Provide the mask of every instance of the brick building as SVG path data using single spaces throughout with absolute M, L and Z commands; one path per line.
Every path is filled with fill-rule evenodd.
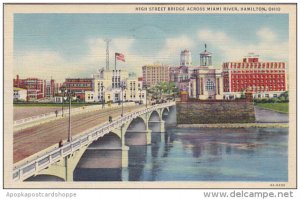
M 18 74 L 16 77 L 16 79 L 13 79 L 13 87 L 25 89 L 27 90 L 27 101 L 33 101 L 44 98 L 45 96 L 45 94 L 44 80 L 36 78 L 32 78 L 20 79 Z
M 169 68 L 170 67 L 165 65 L 159 64 L 155 64 L 151 65 L 146 65 L 142 67 L 143 75 L 143 86 L 147 86 L 148 87 L 153 86 L 159 83 L 164 82 L 168 82 L 170 79 Z
M 63 82 L 63 87 L 65 87 L 68 92 L 70 91 L 74 94 L 77 99 L 84 101 L 85 99 L 85 92 L 88 91 L 92 91 L 94 88 L 93 81 L 94 83 L 94 78 L 66 78 L 64 84 Z
M 250 90 L 254 92 L 254 98 L 262 98 L 277 97 L 283 92 L 287 91 L 287 85 L 286 64 L 283 62 L 261 62 L 258 56 L 253 54 L 249 54 L 249 56 L 245 57 L 242 62 L 225 62 L 222 67 L 223 71 L 224 79 L 223 77 L 224 85 L 224 94 L 225 98 L 240 97 L 242 93 L 247 90 Z

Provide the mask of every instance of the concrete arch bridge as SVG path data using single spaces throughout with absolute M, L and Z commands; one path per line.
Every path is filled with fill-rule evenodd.
M 113 121 L 97 126 L 90 131 L 76 138 L 73 138 L 72 141 L 59 148 L 53 150 L 38 158 L 26 162 L 26 163 L 14 168 L 13 173 L 13 180 L 16 181 L 36 180 L 59 181 L 73 181 L 73 173 L 76 168 L 109 167 L 120 167 L 124 168 L 128 167 L 128 153 L 129 147 L 126 145 L 144 145 L 151 144 L 151 131 L 148 124 L 155 123 L 157 128 L 155 131 L 160 132 L 165 132 L 165 123 L 164 118 L 169 114 L 170 110 L 175 104 L 175 102 L 167 102 L 169 103 L 159 104 L 146 108 L 141 109 L 130 113 L 126 113 L 123 117 L 113 118 Z M 116 158 L 105 161 L 105 156 L 109 154 Z M 92 161 L 93 159 L 97 159 L 101 155 L 103 161 Z

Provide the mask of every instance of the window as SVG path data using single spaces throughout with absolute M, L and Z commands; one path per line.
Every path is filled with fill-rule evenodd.
M 206 83 L 206 90 L 209 91 L 214 90 L 214 84 L 209 78 Z

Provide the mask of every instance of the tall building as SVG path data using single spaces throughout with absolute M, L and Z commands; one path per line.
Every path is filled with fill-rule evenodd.
M 287 85 L 286 64 L 283 62 L 275 62 L 267 61 L 261 62 L 258 55 L 250 54 L 239 62 L 225 62 L 222 67 L 224 72 L 224 92 L 225 98 L 229 98 L 240 97 L 243 91 L 249 90 L 254 92 L 254 98 L 262 98 L 277 97 L 283 92 L 287 91 Z
M 182 51 L 181 50 L 180 59 L 180 66 L 188 66 L 186 67 L 192 66 L 192 60 L 191 51 L 187 49 L 186 49 Z
M 168 82 L 170 79 L 169 68 L 170 67 L 165 65 L 159 64 L 154 64 L 152 65 L 146 65 L 142 67 L 143 75 L 143 85 L 148 87 L 153 86 L 159 83 L 164 82 Z
M 44 91 L 44 96 L 49 98 L 50 97 L 54 97 L 55 93 L 55 82 L 52 78 L 51 80 L 44 80 L 44 88 L 45 86 Z
M 54 87 L 54 91 L 55 95 L 60 93 L 62 91 L 60 90 L 63 84 L 64 83 L 55 83 L 54 85 L 55 85 Z
M 16 79 L 13 79 L 13 86 L 17 88 L 27 89 L 27 101 L 33 101 L 44 98 L 45 95 L 44 90 L 44 81 L 41 79 L 36 78 L 32 78 L 20 79 L 19 76 L 18 74 L 16 77 Z
M 189 93 L 189 97 L 204 100 L 218 100 L 223 99 L 223 79 L 222 70 L 216 69 L 212 64 L 212 53 L 208 52 L 205 44 L 205 49 L 204 51 L 200 53 L 200 66 L 198 67 L 194 67 L 192 71 L 191 77 L 189 83 L 188 89 Z
M 127 78 L 128 80 L 128 72 L 124 70 L 107 70 L 103 68 L 97 71 L 99 72 L 93 75 L 94 79 L 94 88 L 92 92 L 94 92 L 94 96 L 93 99 L 91 94 L 91 99 L 87 98 L 89 95 L 86 96 L 86 101 L 90 101 L 101 102 L 103 101 L 108 102 L 108 101 L 117 102 L 121 100 L 122 85 L 124 85 L 123 81 L 124 82 Z
M 105 103 L 109 102 L 132 101 L 145 101 L 145 90 L 142 90 L 142 79 L 137 79 L 139 78 L 132 76 L 131 78 L 126 70 L 111 70 L 99 69 L 97 74 L 93 74 L 94 82 L 94 86 L 93 90 L 85 92 L 85 102 L 100 102 Z

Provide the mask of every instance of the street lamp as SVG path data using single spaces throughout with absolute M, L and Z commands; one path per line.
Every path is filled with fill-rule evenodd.
M 171 96 L 170 98 L 171 94 L 171 79 L 172 75 L 171 72 L 171 68 L 169 71 L 169 86 L 168 91 L 169 95 L 168 98 L 169 100 L 167 101 L 170 101 Z
M 160 104 L 162 101 L 162 87 L 160 87 L 159 91 L 160 89 Z
M 140 88 L 138 89 L 140 93 L 139 94 L 139 99 L 140 97 L 139 104 L 141 104 L 141 93 L 142 89 Z
M 62 99 L 61 97 L 62 101 L 62 118 L 64 115 L 64 107 L 63 109 L 64 105 L 64 98 L 66 89 L 65 86 L 63 86 L 60 88 L 62 95 Z
M 146 102 L 146 110 L 147 108 L 147 85 L 145 85 L 145 90 L 146 94 L 145 92 Z
M 126 87 L 125 83 L 123 82 L 122 81 L 121 88 L 122 102 L 122 110 L 121 117 L 123 117 L 123 106 L 124 98 L 123 91 Z
M 104 87 L 102 82 L 101 86 L 101 90 L 102 104 L 102 108 L 104 108 L 105 101 L 104 90 L 103 89 Z
M 69 86 L 68 92 L 66 89 L 67 93 L 67 98 L 69 98 L 69 114 L 68 129 L 68 142 L 71 142 L 72 141 L 71 130 L 71 101 L 72 95 L 70 87 L 70 83 Z

